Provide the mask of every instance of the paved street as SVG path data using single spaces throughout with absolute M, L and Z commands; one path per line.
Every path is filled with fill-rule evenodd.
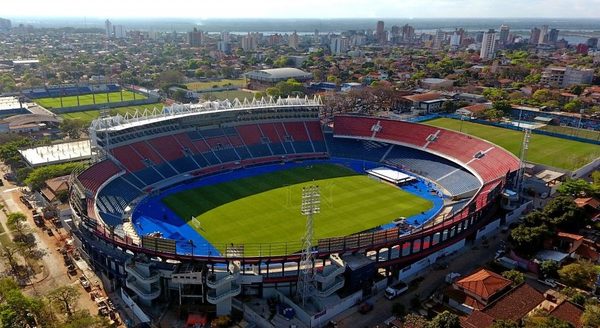
M 451 272 L 457 272 L 463 275 L 471 272 L 492 259 L 502 239 L 506 238 L 507 234 L 498 232 L 497 237 L 491 237 L 489 241 L 489 248 L 484 248 L 479 243 L 474 247 L 469 245 L 459 252 L 443 259 L 441 261 L 448 263 L 448 268 L 441 270 L 428 269 L 423 274 L 424 280 L 419 284 L 418 288 L 414 289 L 391 301 L 384 298 L 382 292 L 372 298 L 371 301 L 374 305 L 373 311 L 365 315 L 358 313 L 356 306 L 337 316 L 334 320 L 338 323 L 338 327 L 383 327 L 383 322 L 388 318 L 392 316 L 392 304 L 396 302 L 402 303 L 406 309 L 410 309 L 410 300 L 417 296 L 423 301 L 442 287 L 446 286 L 444 280 L 446 275 Z

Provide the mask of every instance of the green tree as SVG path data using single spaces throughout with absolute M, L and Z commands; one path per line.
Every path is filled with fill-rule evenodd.
M 562 194 L 571 196 L 576 197 L 583 197 L 590 196 L 594 193 L 594 188 L 592 184 L 591 184 L 585 180 L 581 179 L 569 179 L 561 184 L 557 189 L 558 192 Z
M 540 82 L 541 78 L 541 74 L 539 73 L 534 73 L 536 74 L 531 74 L 525 77 L 523 81 L 525 81 L 523 82 L 530 85 L 532 84 L 536 84 Z
M 515 249 L 520 253 L 527 255 L 532 255 L 541 249 L 543 241 L 546 237 L 550 236 L 550 231 L 546 225 L 542 225 L 535 227 L 529 227 L 521 225 L 511 231 L 510 238 L 511 236 L 511 242 Z
M 33 170 L 28 173 L 24 180 L 25 183 L 35 190 L 39 190 L 43 185 L 46 180 L 53 178 L 70 174 L 74 170 L 80 168 L 85 168 L 85 164 L 81 163 L 66 163 L 62 164 L 49 165 L 33 169 Z
M 540 263 L 540 271 L 543 277 L 545 278 L 556 277 L 559 267 L 559 263 L 553 260 L 546 260 Z
M 581 318 L 581 321 L 585 328 L 586 327 L 600 327 L 600 305 L 586 304 L 585 309 Z
M 533 93 L 532 98 L 533 99 L 539 103 L 543 103 L 547 101 L 549 101 L 553 99 L 553 95 L 551 91 L 548 89 L 539 89 Z
M 111 327 L 109 320 L 105 317 L 97 316 L 93 316 L 86 310 L 79 310 L 81 311 L 76 311 L 68 318 L 63 327 L 66 328 L 106 328 Z
M 499 88 L 486 88 L 481 94 L 489 100 L 493 102 L 501 100 L 506 100 L 508 99 L 508 95 L 507 91 Z
M 572 112 L 579 112 L 583 105 L 583 103 L 578 99 L 574 99 L 565 104 L 563 108 L 565 110 L 563 111 Z
M 404 317 L 403 322 L 404 324 L 403 328 L 427 328 L 428 322 L 424 317 L 417 314 L 411 313 L 409 313 Z
M 53 305 L 63 313 L 66 313 L 68 317 L 71 317 L 76 310 L 77 306 L 77 302 L 80 294 L 79 290 L 75 286 L 70 285 L 59 287 L 51 291 L 47 296 L 51 303 Z
M 509 116 L 512 109 L 512 107 L 510 103 L 508 101 L 504 100 L 498 100 L 493 103 L 492 108 L 495 109 L 495 110 L 503 113 L 503 116 Z
M 549 316 L 545 313 L 540 313 L 531 316 L 525 319 L 524 327 L 527 328 L 571 328 L 571 325 L 567 322 L 551 316 Z
M 563 266 L 559 271 L 558 269 L 558 274 L 562 282 L 569 286 L 581 288 L 589 288 L 593 280 L 597 275 L 596 269 L 593 264 L 587 261 L 580 261 Z
M 7 219 L 7 226 L 12 230 L 18 235 L 22 236 L 30 233 L 29 227 L 27 224 L 27 217 L 23 213 L 19 212 L 13 212 L 8 214 Z
M 522 273 L 516 270 L 509 270 L 502 273 L 502 276 L 512 281 L 513 286 L 516 286 L 522 284 L 525 280 L 525 275 Z
M 511 320 L 497 320 L 495 321 L 494 321 L 490 328 L 519 328 L 519 325 L 515 322 Z
M 78 119 L 64 119 L 60 124 L 60 128 L 62 132 L 69 136 L 69 138 L 74 139 L 79 139 L 87 126 L 84 120 Z
M 562 230 L 572 231 L 575 232 L 585 225 L 586 225 L 585 218 L 582 214 L 581 210 L 570 196 L 564 196 L 560 195 L 551 200 L 544 208 L 544 213 L 548 219 L 549 223 Z
M 448 311 L 443 311 L 445 312 L 440 313 L 433 318 L 429 323 L 427 327 L 430 328 L 461 328 L 460 322 L 458 316 Z

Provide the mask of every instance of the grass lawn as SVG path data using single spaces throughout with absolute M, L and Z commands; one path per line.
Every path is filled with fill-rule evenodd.
M 594 140 L 600 140 L 600 131 L 589 130 L 585 129 L 580 129 L 572 127 L 560 126 L 547 125 L 539 129 L 568 135 Z
M 116 102 L 127 101 L 136 99 L 146 99 L 147 97 L 141 94 L 123 90 L 121 98 L 121 92 L 112 92 L 108 93 L 79 95 L 79 105 L 77 101 L 78 96 L 72 96 L 62 97 L 62 107 L 61 105 L 61 97 L 47 98 L 41 98 L 34 101 L 38 104 L 48 109 L 66 107 L 71 107 L 80 105 L 101 104 L 111 102 Z
M 341 166 L 330 164 L 321 164 L 310 167 L 295 168 L 241 179 L 181 192 L 164 198 L 163 202 L 182 218 L 189 220 L 193 215 L 200 223 L 200 227 L 194 222 L 187 222 L 201 235 L 222 252 L 228 243 L 239 244 L 293 242 L 301 241 L 305 228 L 305 217 L 301 215 L 300 210 L 302 187 L 314 184 L 319 185 L 321 190 L 321 212 L 314 217 L 314 225 L 315 239 L 353 234 L 389 223 L 400 216 L 407 217 L 429 209 L 434 205 L 429 201 L 418 197 L 388 184 L 380 182 Z M 254 255 L 250 249 L 246 248 L 246 255 Z M 289 249 L 290 253 L 299 249 Z
M 526 160 L 532 162 L 564 169 L 574 170 L 590 162 L 600 156 L 600 146 L 591 144 L 542 135 L 532 134 L 530 141 Z M 523 136 L 523 132 L 475 123 L 469 122 L 462 122 L 462 132 L 487 140 L 502 147 L 516 155 L 519 156 Z M 425 122 L 425 124 L 436 126 L 452 130 L 459 131 L 461 127 L 461 121 L 447 118 L 440 118 Z
M 13 246 L 14 242 L 11 239 L 8 233 L 4 233 L 0 234 L 0 244 L 4 246 L 4 247 L 8 247 Z
M 246 98 L 250 100 L 255 96 L 252 92 L 237 90 L 232 90 L 230 91 L 224 91 L 205 93 L 201 94 L 201 98 L 208 100 L 216 99 L 221 100 L 230 99 L 228 100 L 233 100 L 236 98 L 242 101 Z
M 186 84 L 189 90 L 197 90 L 213 88 L 215 86 L 220 87 L 232 85 L 235 86 L 244 87 L 244 79 L 225 79 L 217 81 L 199 82 L 194 82 Z
M 58 114 L 62 117 L 66 119 L 79 119 L 86 122 L 87 125 L 94 119 L 100 116 L 100 110 L 88 110 L 90 111 L 85 111 L 68 113 Z M 112 115 L 116 115 L 117 113 L 123 115 L 128 112 L 133 113 L 136 109 L 142 111 L 146 108 L 151 110 L 155 107 L 158 108 L 162 108 L 163 106 L 161 103 L 147 105 L 139 106 L 130 106 L 118 107 L 107 110 Z

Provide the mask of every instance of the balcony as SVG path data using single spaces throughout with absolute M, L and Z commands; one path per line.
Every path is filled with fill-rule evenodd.
M 316 293 L 317 296 L 322 297 L 327 297 L 331 295 L 335 292 L 342 288 L 344 285 L 345 281 L 343 277 L 335 277 L 335 282 L 327 287 L 325 287 L 317 288 Z M 325 288 L 326 289 L 321 289 L 321 288 Z
M 158 282 L 160 278 L 160 276 L 157 271 L 153 270 L 149 271 L 150 275 L 148 276 L 145 272 L 141 271 L 139 267 L 135 265 L 129 264 L 128 264 L 124 266 L 126 272 L 130 275 L 134 277 L 142 283 L 146 284 L 150 284 Z
M 226 284 L 235 281 L 238 277 L 238 273 L 232 274 L 224 272 L 219 272 L 221 273 L 217 273 L 208 275 L 207 280 L 207 286 L 210 288 L 215 289 Z
M 141 287 L 136 283 L 136 279 L 133 277 L 129 277 L 126 281 L 126 286 L 131 290 L 139 297 L 145 300 L 150 301 L 160 296 L 161 292 L 159 287 L 154 285 L 150 285 L 150 292 Z
M 241 290 L 241 286 L 239 284 L 233 283 L 232 282 L 231 289 L 228 290 L 217 294 L 216 290 L 213 289 L 208 292 L 207 297 L 207 301 L 212 304 L 217 304 L 225 300 L 225 299 L 234 297 L 240 294 Z

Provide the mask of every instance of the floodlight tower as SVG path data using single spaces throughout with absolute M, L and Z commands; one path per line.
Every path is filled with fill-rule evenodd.
M 299 274 L 297 290 L 304 306 L 307 298 L 309 298 L 314 290 L 314 269 L 313 271 L 314 262 L 312 250 L 313 228 L 313 216 L 320 212 L 320 187 L 315 185 L 302 188 L 302 193 L 301 214 L 306 216 L 306 228 L 303 240 L 303 248 L 300 265 L 301 273 Z
M 527 154 L 530 139 L 531 135 L 531 129 L 524 129 L 524 134 L 521 147 L 520 154 L 520 166 L 517 178 L 515 182 L 515 189 L 519 198 L 522 190 L 523 184 L 524 175 L 525 167 L 525 161 Z

